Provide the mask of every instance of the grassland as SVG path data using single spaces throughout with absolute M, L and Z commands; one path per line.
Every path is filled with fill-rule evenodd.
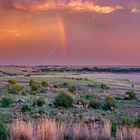
M 117 131 L 116 127 L 119 127 L 123 125 L 140 128 L 140 103 L 139 99 L 140 95 L 140 84 L 131 82 L 127 80 L 97 79 L 92 79 L 72 77 L 60 76 L 56 75 L 46 76 L 4 76 L 0 77 L 0 117 L 5 123 L 9 124 L 18 118 L 24 118 L 24 120 L 37 120 L 43 117 L 73 126 L 75 124 L 83 123 L 81 124 L 101 123 L 105 120 L 110 120 L 111 124 L 115 125 L 115 133 Z M 55 101 L 56 99 L 61 93 L 65 93 L 69 95 L 73 98 L 71 106 L 64 106 L 62 105 L 56 106 Z M 127 98 L 127 92 L 131 92 L 135 94 L 135 98 Z M 7 105 L 3 104 L 3 100 L 4 98 L 13 100 Z M 13 87 L 16 87 L 15 91 L 13 93 Z M 37 102 L 43 102 L 40 106 Z M 107 99 L 109 96 L 109 104 Z M 12 93 L 10 90 L 12 86 Z M 14 81 L 16 83 L 10 83 Z M 44 85 L 41 83 L 44 82 Z M 39 99 L 40 101 L 36 101 Z M 110 131 L 112 132 L 112 128 Z

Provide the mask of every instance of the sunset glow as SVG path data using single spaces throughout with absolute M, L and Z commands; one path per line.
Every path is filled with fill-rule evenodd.
M 49 60 L 47 60 L 47 63 L 52 64 L 96 64 L 103 65 L 101 64 L 116 65 L 140 65 L 139 58 L 140 60 L 140 43 L 139 38 L 140 34 L 140 30 L 139 26 L 140 22 L 140 3 L 138 0 L 130 1 L 132 0 L 125 1 L 127 0 L 122 1 L 120 0 L 116 2 L 112 0 L 103 1 L 87 0 L 67 0 L 69 1 L 61 0 L 39 0 L 33 1 L 21 0 L 23 1 L 15 0 L 0 0 L 0 50 L 0 63 L 5 64 L 45 64 L 47 55 L 56 47 L 55 51 Z

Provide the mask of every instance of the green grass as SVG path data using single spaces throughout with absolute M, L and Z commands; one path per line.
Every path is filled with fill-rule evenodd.
M 80 109 L 69 107 L 71 108 L 66 109 L 62 108 L 48 107 L 48 104 L 52 104 L 55 98 L 58 94 L 59 93 L 54 93 L 51 91 L 46 92 L 48 93 L 36 93 L 36 95 L 32 95 L 28 93 L 24 96 L 20 94 L 17 95 L 5 93 L 3 96 L 12 98 L 15 102 L 16 99 L 23 99 L 27 102 L 24 104 L 27 104 L 31 106 L 31 112 L 28 112 L 28 116 L 30 117 L 30 115 L 38 114 L 38 111 L 41 110 L 40 112 L 45 112 L 47 114 L 54 114 L 56 115 L 62 112 L 62 116 L 60 117 L 67 119 L 67 117 L 72 116 L 78 121 L 79 121 L 81 116 L 85 116 L 83 114 L 89 115 L 88 114 L 103 116 L 102 117 L 110 119 L 116 122 L 116 121 L 120 122 L 123 115 L 125 115 L 121 110 L 125 108 L 140 108 L 140 102 L 136 100 L 116 100 L 117 108 L 115 111 L 108 111 L 92 109 Z M 100 91 L 100 84 L 105 83 L 109 88 L 110 86 L 110 90 L 102 94 L 108 94 L 108 92 L 110 92 L 115 91 L 119 93 L 118 89 L 122 91 L 120 92 L 124 93 L 130 89 L 131 89 L 131 83 L 127 81 L 117 81 L 119 80 L 107 81 L 105 82 L 101 80 L 95 80 L 97 79 L 86 81 L 88 80 L 76 80 L 57 77 L 50 77 L 52 78 L 44 77 L 0 77 L 0 84 L 5 84 L 6 86 L 6 82 L 10 79 L 14 79 L 18 82 L 17 83 L 24 86 L 26 90 L 30 90 L 29 83 L 28 83 L 31 79 L 36 82 L 40 82 L 45 81 L 49 83 L 53 83 L 57 85 L 61 85 L 65 82 L 69 84 L 71 86 L 75 86 L 80 85 L 83 89 L 88 88 L 86 89 L 90 88 L 93 89 L 93 92 L 87 94 L 84 90 L 81 94 L 75 94 L 76 98 L 77 99 L 81 99 L 85 101 L 89 102 L 90 96 L 91 95 L 92 97 L 95 93 L 94 94 L 94 89 L 96 89 L 96 92 L 98 96 L 102 96 L 103 95 L 97 92 Z M 11 111 L 11 107 L 7 108 L 0 108 L 0 118 L 3 118 L 6 122 L 9 120 L 13 119 L 13 117 Z M 42 107 L 37 107 L 37 108 L 32 106 L 33 99 L 36 99 L 41 97 L 44 98 L 46 102 L 45 107 L 43 107 L 43 111 L 41 111 Z M 138 91 L 140 91 L 140 85 L 136 85 L 135 89 L 134 89 L 139 95 Z M 19 110 L 20 109 L 22 105 L 21 106 L 14 103 L 13 105 L 18 106 Z M 89 85 L 93 85 L 93 87 L 91 86 L 87 86 Z M 130 117 L 129 113 L 127 117 Z

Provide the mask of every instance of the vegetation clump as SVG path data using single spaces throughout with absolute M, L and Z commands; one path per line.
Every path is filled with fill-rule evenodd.
M 126 99 L 131 100 L 136 99 L 136 93 L 133 91 L 127 91 L 125 95 L 126 95 L 125 98 Z
M 38 92 L 40 90 L 41 86 L 41 84 L 37 82 L 35 82 L 32 80 L 30 80 L 29 85 L 31 89 L 32 92 Z
M 73 97 L 69 94 L 63 91 L 61 94 L 60 92 L 58 96 L 56 96 L 54 103 L 56 107 L 60 107 L 59 106 L 67 108 L 72 106 L 73 101 L 74 101 Z
M 22 113 L 26 112 L 30 112 L 31 110 L 30 106 L 29 105 L 26 105 L 22 106 Z
M 109 87 L 105 84 L 101 84 L 100 88 L 102 88 L 100 89 L 104 91 L 109 89 Z
M 5 108 L 10 106 L 13 102 L 13 99 L 9 97 L 4 97 L 2 98 L 0 104 L 1 102 L 1 107 L 5 107 Z
M 76 91 L 76 87 L 74 86 L 70 86 L 68 89 L 68 91 L 74 93 Z
M 17 84 L 17 81 L 13 79 L 9 80 L 8 81 L 9 85 L 13 85 Z
M 102 103 L 100 102 L 99 101 L 98 97 L 94 96 L 91 98 L 90 97 L 89 107 L 90 107 L 94 109 L 101 109 L 102 107 Z
M 0 121 L 0 140 L 8 140 L 9 138 L 9 132 L 7 127 L 5 123 L 1 120 Z
M 104 109 L 107 110 L 114 110 L 114 109 L 116 106 L 116 101 L 115 97 L 111 96 L 108 96 L 105 101 L 105 104 Z
M 33 106 L 38 105 L 36 106 L 42 107 L 45 103 L 45 99 L 41 97 L 33 101 Z
M 23 87 L 17 84 L 16 80 L 9 80 L 8 83 L 8 93 L 11 94 L 19 94 L 23 91 Z
M 47 87 L 48 85 L 49 84 L 45 81 L 42 81 L 41 84 L 42 87 Z

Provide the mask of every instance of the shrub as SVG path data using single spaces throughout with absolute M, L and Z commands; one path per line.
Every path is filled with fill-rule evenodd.
M 112 96 L 108 96 L 105 101 L 105 104 L 104 109 L 109 110 L 113 110 L 116 106 L 116 101 L 115 97 Z
M 32 95 L 36 95 L 36 91 L 30 91 L 28 92 Z
M 23 88 L 22 86 L 15 84 L 11 84 L 13 85 L 9 85 L 8 88 L 8 93 L 11 94 L 20 94 L 22 92 Z
M 31 91 L 38 91 L 40 87 L 37 83 L 33 83 L 35 84 L 32 84 L 31 89 Z
M 31 89 L 31 91 L 37 91 L 41 88 L 41 84 L 33 81 L 34 80 L 30 80 L 29 83 L 29 85 Z
M 9 85 L 13 85 L 17 84 L 17 81 L 13 79 L 12 80 L 8 80 Z
M 38 110 L 39 115 L 40 114 L 44 114 L 45 112 L 46 111 L 42 108 Z
M 93 88 L 97 87 L 97 84 L 89 84 L 86 86 Z
M 64 83 L 60 83 L 59 86 L 61 88 L 69 88 L 69 86 L 70 86 L 68 82 L 62 82 Z
M 76 87 L 74 86 L 70 86 L 68 89 L 68 91 L 74 93 L 76 91 Z
M 41 84 L 36 82 L 31 82 L 30 85 L 31 91 L 37 91 L 38 92 L 40 90 L 41 86 Z
M 126 93 L 126 97 L 125 98 L 129 100 L 136 99 L 136 93 L 133 91 L 127 91 Z
M 98 99 L 95 95 L 94 97 L 90 98 L 89 106 L 95 109 L 101 109 L 102 107 L 101 101 L 100 103 Z
M 63 107 L 67 107 L 65 108 L 71 107 L 74 100 L 72 96 L 69 94 L 65 92 L 61 92 L 63 93 L 59 93 L 59 94 L 55 99 L 54 103 L 56 107 L 62 106 Z
M 42 87 L 47 87 L 48 85 L 49 84 L 45 81 L 42 81 L 41 83 Z
M 33 101 L 33 106 L 38 105 L 36 106 L 42 107 L 45 103 L 45 99 L 40 97 L 40 98 L 37 99 Z
M 53 86 L 54 88 L 58 88 L 58 85 L 54 84 Z
M 127 117 L 123 117 L 122 121 L 122 125 L 127 125 L 131 126 L 133 124 L 132 120 L 131 120 Z
M 26 96 L 27 95 L 25 91 L 23 91 L 20 93 L 24 96 Z
M 100 88 L 103 90 L 106 90 L 110 88 L 105 84 L 101 84 Z
M 31 85 L 34 84 L 34 81 L 31 79 L 29 82 L 29 86 L 33 86 Z
M 111 130 L 112 136 L 115 136 L 117 129 L 117 124 L 116 123 L 112 123 Z
M 24 105 L 22 108 L 22 113 L 26 112 L 30 112 L 31 111 L 31 107 L 30 109 L 29 105 Z
M 135 126 L 139 127 L 140 129 L 140 118 L 137 118 L 134 122 Z
M 1 120 L 0 121 L 0 140 L 8 140 L 9 138 L 9 132 L 5 123 Z
M 9 107 L 13 102 L 12 98 L 7 97 L 3 97 L 1 100 L 1 106 L 4 107 Z

